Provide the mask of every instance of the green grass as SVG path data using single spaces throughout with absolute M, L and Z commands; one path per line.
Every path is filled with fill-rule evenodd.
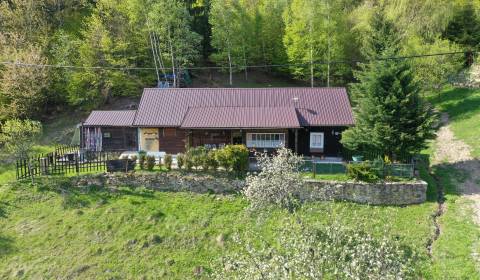
M 464 180 L 467 174 L 461 172 L 448 165 L 441 165 L 433 168 L 434 173 L 439 177 L 440 183 L 444 186 L 446 211 L 439 219 L 439 223 L 441 227 L 441 233 L 439 239 L 434 243 L 433 250 L 433 267 L 432 265 L 433 276 L 438 279 L 480 279 L 480 275 L 472 255 L 474 253 L 480 254 L 480 230 L 471 219 L 473 214 L 469 205 L 471 201 L 458 195 L 455 184 Z
M 3 161 L 0 165 L 0 184 L 11 182 L 16 180 L 16 178 L 15 161 L 6 156 L 2 156 L 5 158 Z M 48 153 L 54 151 L 54 147 L 50 146 L 46 146 L 38 145 L 33 147 L 33 154 L 46 153 Z
M 306 172 L 301 175 L 307 179 L 325 180 L 332 181 L 338 181 L 342 182 L 347 181 L 351 181 L 351 179 L 345 174 L 340 173 L 336 174 L 315 174 L 315 178 L 313 175 L 313 172 Z
M 202 278 L 207 279 L 213 263 L 224 254 L 236 249 L 231 237 L 236 233 L 243 233 L 250 230 L 267 239 L 273 239 L 276 233 L 290 220 L 301 218 L 312 224 L 326 224 L 337 220 L 353 226 L 361 219 L 368 224 L 367 230 L 378 236 L 385 231 L 393 238 L 399 238 L 406 248 L 420 255 L 416 268 L 423 277 L 431 275 L 425 245 L 433 230 L 430 216 L 436 205 L 431 201 L 423 204 L 405 207 L 377 207 L 346 203 L 311 203 L 303 205 L 295 214 L 279 209 L 264 213 L 259 217 L 247 211 L 247 202 L 239 196 L 204 195 L 189 193 L 172 193 L 124 188 L 111 192 L 93 189 L 82 191 L 70 188 L 70 195 L 62 195 L 50 188 L 44 187 L 33 188 L 26 183 L 0 186 L 0 278 L 7 278 L 22 274 L 24 278 L 57 278 L 104 279 L 117 278 L 136 279 L 147 278 L 192 279 L 195 267 L 202 266 L 205 270 Z M 219 235 L 225 235 L 225 242 L 223 246 L 216 241 Z
M 480 157 L 480 140 L 478 142 L 480 130 L 480 89 L 448 88 L 438 93 L 432 93 L 428 95 L 428 99 L 432 104 L 443 112 L 447 112 L 449 114 L 452 128 L 456 137 L 462 140 L 472 147 L 474 156 L 478 158 Z

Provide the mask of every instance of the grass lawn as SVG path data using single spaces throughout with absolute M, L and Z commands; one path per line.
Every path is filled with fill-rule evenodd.
M 221 256 L 236 248 L 231 236 L 251 230 L 266 239 L 272 239 L 288 220 L 302 218 L 310 223 L 326 224 L 338 219 L 353 226 L 360 218 L 368 223 L 368 230 L 377 235 L 385 231 L 393 238 L 399 238 L 406 247 L 419 255 L 416 268 L 422 276 L 431 279 L 430 262 L 426 253 L 425 245 L 433 232 L 431 217 L 436 205 L 434 201 L 407 207 L 376 207 L 346 203 L 309 203 L 293 214 L 277 209 L 259 217 L 246 210 L 247 202 L 239 196 L 199 195 L 201 194 L 155 192 L 143 189 L 122 188 L 117 193 L 93 189 L 85 192 L 74 191 L 69 195 L 62 195 L 46 187 L 32 187 L 25 183 L 0 186 L 0 278 L 8 278 L 21 275 L 25 278 L 87 278 L 106 279 L 117 278 L 136 279 L 161 277 L 171 279 L 189 279 L 194 277 L 194 269 L 200 266 L 204 268 L 201 278 L 207 279 L 213 263 Z M 217 241 L 220 234 L 226 238 L 224 243 Z
M 9 182 L 15 181 L 16 179 L 15 160 L 11 161 L 7 159 L 3 161 L 0 165 L 0 184 L 3 184 Z M 36 145 L 33 150 L 33 154 L 44 153 L 48 153 L 54 151 L 54 147 L 52 146 L 46 146 Z M 7 156 L 2 156 L 5 157 Z
M 479 139 L 480 131 L 480 89 L 448 88 L 439 93 L 432 93 L 428 95 L 428 100 L 436 107 L 442 111 L 449 113 L 452 128 L 456 137 L 462 140 L 473 148 L 473 155 L 478 158 L 480 158 L 480 143 Z
M 439 239 L 434 243 L 433 252 L 433 264 L 432 268 L 433 274 L 436 278 L 453 279 L 480 279 L 480 268 L 474 259 L 473 254 L 480 256 L 480 229 L 472 222 L 472 213 L 469 205 L 470 201 L 458 195 L 456 185 L 464 180 L 470 174 L 465 174 L 457 170 L 454 166 L 447 164 L 441 164 L 432 168 L 445 190 L 446 204 L 446 212 L 438 219 L 442 232 Z M 480 89 L 448 88 L 438 93 L 432 93 L 427 96 L 428 100 L 441 111 L 449 114 L 451 127 L 456 137 L 471 146 L 473 157 L 480 158 L 480 143 L 478 139 L 480 132 Z
M 432 265 L 433 276 L 437 279 L 480 279 L 480 274 L 478 268 L 472 255 L 474 253 L 480 254 L 480 229 L 476 226 L 472 220 L 472 211 L 468 205 L 472 202 L 464 198 L 459 196 L 456 191 L 455 183 L 462 180 L 466 175 L 461 173 L 449 166 L 436 166 L 433 170 L 439 178 L 441 183 L 444 187 L 446 202 L 445 200 L 446 209 L 445 213 L 439 218 L 439 222 L 441 229 L 441 233 L 439 239 L 433 244 L 433 267 Z

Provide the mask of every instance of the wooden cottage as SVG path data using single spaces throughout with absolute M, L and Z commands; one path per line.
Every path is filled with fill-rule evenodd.
M 302 155 L 329 156 L 338 156 L 341 150 L 340 138 L 343 131 L 348 127 L 355 124 L 348 96 L 345 88 L 208 88 L 178 88 L 162 89 L 144 89 L 138 110 L 134 111 L 93 111 L 83 124 L 81 142 L 82 148 L 92 150 L 143 151 L 175 154 L 184 152 L 187 147 L 205 146 L 210 148 L 219 147 L 229 144 L 243 144 L 252 150 L 269 151 L 284 145 Z

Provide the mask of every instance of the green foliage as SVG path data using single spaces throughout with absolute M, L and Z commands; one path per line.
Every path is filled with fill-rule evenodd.
M 156 158 L 153 156 L 147 156 L 146 159 L 145 167 L 148 171 L 152 171 L 154 168 L 156 164 Z
M 146 157 L 146 152 L 144 151 L 140 151 L 139 154 L 139 162 L 138 160 L 140 168 L 142 171 L 145 167 Z
M 171 170 L 172 168 L 172 163 L 173 159 L 171 154 L 166 154 L 164 158 L 164 164 L 167 170 Z
M 376 182 L 380 179 L 377 174 L 377 172 L 373 169 L 371 164 L 367 162 L 364 162 L 360 163 L 353 163 L 347 164 L 347 175 L 348 177 L 357 181 L 370 182 Z
M 25 158 L 29 157 L 32 151 L 34 145 L 36 141 L 42 133 L 42 127 L 41 123 L 36 121 L 26 120 L 13 119 L 7 121 L 1 126 L 0 133 L 0 146 L 3 146 L 3 150 L 12 156 L 18 158 Z
M 226 149 L 219 149 L 221 150 L 217 150 L 217 151 L 215 154 L 216 161 L 218 162 L 219 166 L 226 170 L 226 171 L 230 171 L 231 165 L 230 161 L 231 157 Z
M 186 159 L 184 154 L 180 153 L 181 154 L 177 154 L 176 158 L 177 162 L 177 166 L 180 170 L 181 169 L 184 167 Z
M 230 160 L 231 169 L 232 169 L 236 172 L 245 172 L 248 170 L 249 158 L 249 151 L 245 145 L 227 145 L 224 149 L 226 150 L 228 155 L 231 157 Z
M 354 84 L 351 91 L 357 107 L 355 108 L 356 126 L 344 132 L 341 140 L 345 147 L 351 150 L 361 152 L 366 151 L 389 156 L 393 160 L 400 156 L 418 152 L 426 146 L 426 141 L 434 138 L 434 124 L 436 119 L 432 109 L 426 105 L 420 96 L 420 89 L 414 78 L 410 65 L 406 61 L 388 60 L 375 60 L 361 66 L 361 70 L 355 73 L 359 83 Z M 392 24 L 383 17 L 384 23 L 378 21 L 383 18 L 379 16 L 371 25 L 376 27 L 368 43 L 367 53 L 371 55 L 378 50 L 378 56 L 393 56 L 398 54 L 396 43 L 398 37 L 392 29 Z
M 191 163 L 194 168 L 197 169 L 202 166 L 205 170 L 205 160 L 206 162 L 207 151 L 205 147 L 201 146 L 193 148 L 189 148 L 186 153 L 187 158 Z
M 463 46 L 463 47 L 471 49 L 478 47 L 480 43 L 480 17 L 474 6 L 472 2 L 467 2 L 462 8 L 456 11 L 453 17 L 450 21 L 444 32 L 443 36 L 449 40 Z
M 218 170 L 219 164 L 217 160 L 217 154 L 219 150 L 210 150 L 207 155 L 205 165 L 209 167 L 206 169 L 210 169 L 214 171 Z
M 248 169 L 249 157 L 249 150 L 243 145 L 228 145 L 223 148 L 215 152 L 215 157 L 219 165 L 227 171 L 231 171 L 232 170 L 240 173 L 244 172 Z
M 327 61 L 343 59 L 348 56 L 345 47 L 352 38 L 352 34 L 348 32 L 347 21 L 343 12 L 345 8 L 340 1 L 308 0 L 293 0 L 284 12 L 285 34 L 283 41 L 288 57 L 290 63 L 312 63 L 316 61 Z M 291 66 L 290 70 L 294 77 L 306 80 L 310 78 L 313 70 L 313 76 L 320 79 L 323 82 L 329 81 L 331 76 L 340 77 L 348 74 L 349 69 L 345 69 L 337 64 L 334 68 L 327 64 L 313 64 L 307 67 L 301 65 L 295 66 Z

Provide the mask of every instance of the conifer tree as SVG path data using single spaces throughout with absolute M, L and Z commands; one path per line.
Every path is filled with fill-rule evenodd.
M 372 60 L 368 63 L 361 65 L 361 70 L 356 73 L 357 83 L 352 86 L 352 92 L 356 106 L 355 110 L 356 126 L 347 130 L 343 135 L 342 142 L 347 148 L 359 152 L 371 152 L 387 156 L 394 160 L 406 155 L 415 153 L 424 148 L 426 140 L 433 138 L 435 117 L 432 110 L 424 103 L 419 94 L 420 89 L 414 78 L 410 65 L 405 60 L 373 59 L 380 57 L 390 57 L 398 55 L 397 38 L 394 25 L 384 17 L 383 12 L 379 12 L 371 21 L 371 33 L 364 48 L 364 55 Z

